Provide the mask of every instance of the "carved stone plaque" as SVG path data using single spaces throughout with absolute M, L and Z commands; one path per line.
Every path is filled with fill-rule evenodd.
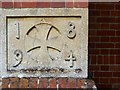
M 44 77 L 54 76 L 58 77 L 60 76 L 64 77 L 68 76 L 73 77 L 86 77 L 87 74 L 85 74 L 87 69 L 87 58 L 87 31 L 85 26 L 87 26 L 84 21 L 83 23 L 85 17 L 81 15 L 77 16 L 12 16 L 6 17 L 6 43 L 7 71 L 9 72 L 16 73 L 21 72 L 25 74 L 33 74 L 36 76 L 46 76 Z

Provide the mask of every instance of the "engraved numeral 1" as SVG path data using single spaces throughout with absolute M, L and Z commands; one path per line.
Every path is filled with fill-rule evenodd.
M 20 39 L 20 32 L 19 23 L 14 24 L 16 25 L 17 29 L 17 34 L 16 39 Z

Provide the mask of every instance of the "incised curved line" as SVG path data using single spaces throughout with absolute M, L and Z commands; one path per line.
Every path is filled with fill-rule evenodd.
M 47 35 L 46 39 L 47 41 L 49 36 L 51 29 L 52 31 L 53 26 L 51 26 L 49 30 Z
M 48 32 L 46 40 L 48 39 L 50 31 L 53 29 L 51 28 L 55 28 L 55 30 L 59 32 L 61 34 L 58 28 L 52 25 L 53 24 L 45 23 L 38 23 L 40 24 L 36 24 L 35 26 L 43 24 L 46 24 L 51 26 Z
M 58 49 L 53 47 L 47 46 L 47 51 L 49 47 L 50 48 L 59 52 L 62 52 Z
M 60 34 L 61 34 L 59 30 L 54 26 L 51 26 L 51 27 L 48 32 L 46 39 L 47 41 L 48 39 L 48 38 L 52 29 L 52 28 L 56 28 L 54 29 Z
M 58 52 L 62 52 L 61 51 L 55 48 L 48 46 L 47 45 L 47 50 L 50 58 L 53 60 L 54 60 L 51 56 L 49 52 L 48 48 L 50 48 L 54 50 L 57 50 Z
M 28 53 L 33 50 L 39 48 L 41 48 L 41 46 L 36 46 L 38 47 L 34 47 L 27 51 L 27 53 Z
M 29 34 L 32 30 L 33 29 L 37 27 L 34 26 L 30 28 L 26 34 L 26 35 L 30 35 Z
M 30 35 L 29 34 L 32 30 L 32 29 L 36 28 L 38 30 L 36 27 L 37 25 L 46 24 L 51 26 L 50 30 L 48 32 L 46 40 L 47 40 L 50 32 L 52 28 L 54 28 L 61 34 L 58 28 L 52 25 L 53 24 L 44 23 L 40 23 L 38 24 L 37 24 L 30 28 L 26 34 L 26 35 Z
M 22 60 L 21 58 L 21 61 L 17 64 L 14 66 L 12 67 L 16 67 L 21 64 Z

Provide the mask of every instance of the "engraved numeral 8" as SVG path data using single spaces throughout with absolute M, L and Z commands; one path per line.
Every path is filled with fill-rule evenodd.
M 74 23 L 70 22 L 67 24 L 69 25 L 69 29 L 67 35 L 68 38 L 71 39 L 75 38 L 76 34 L 75 29 L 74 31 L 75 27 Z

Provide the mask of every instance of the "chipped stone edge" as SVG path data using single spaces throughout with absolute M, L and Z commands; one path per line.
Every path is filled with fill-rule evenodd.
M 2 78 L 0 76 L 0 90 L 2 89 Z
M 2 57 L 2 51 L 1 53 L 2 49 L 2 46 L 0 46 L 0 90 L 2 89 L 2 75 L 1 77 L 2 73 L 2 69 L 1 71 L 2 66 L 1 63 L 2 59 L 1 55 Z M 2 43 L 2 39 L 1 41 L 2 35 L 2 30 L 0 30 L 0 44 Z M 1 8 L 0 11 L 0 18 L 2 14 Z M 2 23 L 2 20 L 0 20 L 0 23 Z
M 86 23 L 85 26 L 86 26 L 85 28 L 87 32 L 88 35 L 88 8 L 38 8 L 40 9 L 36 8 L 29 8 L 13 9 L 6 9 L 0 8 L 0 28 L 1 26 L 0 33 L 0 38 L 3 38 L 1 39 L 0 40 L 0 77 L 2 78 L 9 77 L 13 77 L 13 76 L 22 78 L 23 77 L 37 77 L 33 75 L 35 74 L 31 75 L 28 75 L 19 73 L 16 75 L 9 75 L 7 72 L 7 70 L 6 65 L 7 67 L 6 59 L 7 61 L 6 56 L 6 32 L 7 34 L 6 29 L 6 16 L 12 16 L 10 17 L 14 16 L 12 17 L 17 16 L 83 16 L 85 22 L 82 23 Z M 87 78 L 88 74 L 87 72 L 88 72 L 88 52 L 85 53 L 87 57 L 86 58 L 87 60 L 85 60 L 85 63 L 83 67 L 85 70 L 83 74 L 78 76 L 66 76 L 68 75 L 63 76 L 61 75 L 56 77 L 70 77 L 79 78 L 77 77 L 83 78 Z M 88 42 L 87 43 L 87 48 L 88 48 Z M 88 37 L 87 36 L 87 41 L 88 41 Z M 43 76 L 41 77 L 45 77 L 47 76 Z M 46 77 L 50 77 L 52 76 L 48 76 Z M 87 50 L 89 49 L 87 49 L 85 49 Z

